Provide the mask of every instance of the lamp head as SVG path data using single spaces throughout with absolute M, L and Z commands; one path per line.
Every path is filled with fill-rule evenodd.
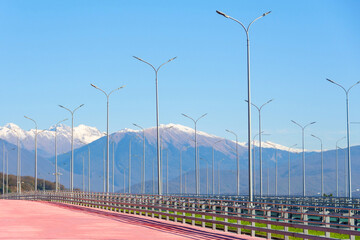
M 119 90 L 125 87 L 125 85 L 122 86 L 115 90 Z
M 174 60 L 178 57 L 174 57 L 170 59 L 167 61 L 169 62 Z
M 145 61 L 140 58 L 135 56 L 132 56 L 136 59 L 141 61 Z
M 218 14 L 223 16 L 227 18 L 229 18 L 229 16 L 224 13 L 220 11 L 216 10 L 216 14 L 217 12 Z
M 93 84 L 89 84 L 93 87 L 95 88 L 99 88 Z
M 335 82 L 327 78 L 326 80 L 332 83 L 336 83 Z
M 262 15 L 263 17 L 271 13 L 271 11 L 267 12 Z
M 273 101 L 275 99 L 271 99 L 266 103 L 269 103 Z

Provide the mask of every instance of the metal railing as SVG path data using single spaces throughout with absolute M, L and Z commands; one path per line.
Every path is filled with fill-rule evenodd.
M 269 238 L 278 238 L 289 239 L 293 237 L 308 239 L 324 239 L 345 237 L 351 239 L 360 238 L 360 208 L 311 205 L 291 204 L 267 202 L 253 202 L 212 198 L 175 196 L 144 195 L 76 192 L 33 192 L 20 195 L 16 194 L 5 195 L 1 198 L 10 199 L 35 200 L 55 202 L 59 204 L 69 204 L 95 208 L 99 208 L 119 212 L 138 214 L 148 216 L 205 227 L 209 227 L 216 230 L 230 231 Z

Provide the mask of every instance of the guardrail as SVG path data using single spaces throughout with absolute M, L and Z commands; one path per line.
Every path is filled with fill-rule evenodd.
M 123 194 L 76 192 L 34 192 L 20 195 L 12 194 L 1 197 L 8 199 L 17 199 L 38 200 L 56 202 L 110 210 L 119 212 L 137 214 L 148 216 L 205 227 L 209 227 L 215 230 L 231 231 L 256 236 L 260 236 L 268 238 L 287 239 L 294 237 L 308 239 L 348 238 L 352 240 L 360 239 L 360 208 L 322 206 L 316 205 L 312 206 L 306 205 L 265 202 L 255 202 L 228 200 L 212 198 L 147 195 Z
M 321 206 L 343 207 L 356 208 L 360 208 L 360 198 L 351 198 L 351 199 L 344 197 L 337 197 L 307 196 L 306 197 L 300 196 L 261 196 L 263 197 L 258 196 L 254 196 L 252 200 L 256 202 L 279 203 L 293 205 Z M 218 194 L 212 195 L 203 195 L 185 194 L 187 195 L 181 194 L 182 195 L 176 194 L 171 194 L 171 196 L 177 196 L 198 197 L 216 199 L 226 200 L 243 201 L 248 201 L 248 195 L 216 195 Z

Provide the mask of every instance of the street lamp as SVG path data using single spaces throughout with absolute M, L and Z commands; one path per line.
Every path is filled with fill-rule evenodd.
M 256 162 L 255 159 L 255 138 L 261 134 L 261 135 L 266 135 L 268 136 L 272 134 L 263 134 L 264 132 L 265 131 L 261 131 L 260 133 L 254 135 L 252 142 L 253 148 L 253 186 L 254 184 L 253 191 L 255 196 L 256 194 L 255 188 L 256 184 L 256 180 L 255 182 L 256 178 L 255 169 L 256 168 L 255 163 Z M 262 180 L 262 176 L 260 179 L 260 183 Z M 262 174 L 262 170 L 260 171 Z M 262 167 L 260 168 L 262 169 Z M 262 196 L 261 194 L 260 196 Z
M 352 196 L 351 177 L 351 165 L 350 146 L 350 133 L 349 114 L 349 102 L 348 95 L 350 90 L 356 85 L 360 83 L 360 81 L 357 82 L 353 85 L 347 90 L 344 87 L 337 83 L 332 80 L 328 79 L 326 80 L 342 88 L 344 91 L 346 95 L 346 109 L 347 127 L 347 149 L 348 175 L 348 196 L 351 200 Z
M 80 105 L 72 111 L 69 109 L 61 105 L 58 106 L 62 108 L 63 108 L 68 111 L 69 111 L 72 117 L 72 125 L 71 142 L 71 155 L 70 172 L 70 190 L 72 193 L 73 189 L 73 178 L 74 168 L 73 170 L 74 164 L 74 149 L 73 145 L 74 141 L 74 133 L 73 135 L 74 129 L 74 115 L 75 111 L 85 105 L 83 104 Z
M 257 18 L 250 23 L 247 28 L 239 21 L 236 19 L 229 16 L 222 12 L 218 11 L 215 11 L 219 14 L 236 22 L 240 24 L 245 31 L 247 39 L 247 85 L 248 85 L 247 89 L 248 95 L 248 150 L 249 170 L 249 201 L 253 201 L 253 188 L 252 183 L 253 185 L 252 178 L 252 167 L 251 148 L 251 102 L 250 81 L 250 54 L 249 35 L 249 31 L 250 27 L 254 22 L 270 13 L 270 11 L 261 15 L 261 16 Z
M 180 173 L 180 183 L 179 187 L 180 191 L 180 194 L 182 194 L 182 152 L 183 150 L 187 150 L 187 149 L 186 147 L 182 147 L 180 150 L 180 169 L 179 167 Z
M 93 84 L 89 84 L 93 87 L 104 93 L 107 99 L 107 133 L 106 131 L 107 137 L 107 141 L 106 159 L 107 159 L 106 163 L 107 167 L 106 178 L 106 192 L 109 192 L 109 177 L 110 173 L 109 164 L 110 166 L 109 159 L 109 98 L 112 93 L 121 89 L 125 87 L 126 86 L 122 86 L 107 93 L 103 90 Z
M 131 152 L 131 140 L 133 139 L 130 139 L 129 142 L 129 162 L 128 169 L 129 167 L 128 173 L 129 171 L 128 176 L 128 191 L 130 195 L 131 192 L 131 157 L 132 159 Z
M 317 122 L 312 122 L 304 126 L 303 126 L 299 124 L 293 120 L 291 120 L 294 124 L 298 125 L 302 130 L 302 159 L 303 165 L 302 163 L 303 167 L 303 196 L 304 198 L 306 194 L 305 191 L 306 186 L 305 185 L 305 155 L 304 144 L 305 146 L 304 132 L 305 128 L 310 125 L 314 124 Z
M 2 170 L 3 174 L 2 173 L 3 177 L 3 196 L 5 193 L 5 142 L 3 142 L 3 166 Z
M 168 194 L 168 149 L 166 149 L 166 194 Z M 160 137 L 160 147 L 161 159 L 163 159 L 163 151 L 165 150 L 164 147 L 163 141 L 163 137 Z M 161 136 L 163 136 L 165 131 L 173 128 L 175 126 L 171 126 L 167 127 L 163 127 L 162 130 Z M 163 169 L 161 166 L 161 176 L 163 176 Z M 163 184 L 165 184 L 164 182 Z M 162 177 L 161 178 L 162 180 Z
M 238 137 L 236 133 L 230 130 L 226 129 L 225 131 L 226 131 L 234 135 L 236 139 L 236 156 L 237 172 L 237 180 L 236 182 L 237 194 L 239 197 L 240 191 L 240 166 L 238 154 Z
M 133 125 L 141 129 L 142 129 L 143 133 L 143 160 L 142 177 L 142 181 L 141 190 L 142 194 L 145 194 L 145 132 L 144 128 L 137 124 L 133 123 Z
M 277 185 L 278 187 L 277 180 L 277 153 L 278 149 L 277 149 L 276 145 L 269 142 L 266 142 L 266 143 L 275 148 L 275 195 L 277 198 Z
M 57 128 L 59 124 L 69 119 L 64 119 L 60 121 L 55 124 L 55 179 L 56 187 L 55 185 L 56 192 L 57 192 L 59 188 L 58 171 L 57 154 Z
M 35 170 L 34 174 L 35 180 L 35 191 L 37 191 L 37 141 L 38 129 L 37 122 L 33 119 L 26 116 L 23 116 L 26 118 L 32 121 L 33 123 L 34 121 L 35 127 Z
M 220 172 L 221 167 L 221 163 L 225 160 L 223 157 L 223 159 L 219 161 L 218 166 L 218 193 L 220 196 L 220 187 L 221 189 L 220 182 L 220 174 L 221 170 Z
M 214 185 L 214 177 L 215 179 L 214 174 L 215 176 L 214 171 L 215 171 L 214 168 L 215 166 L 214 161 L 215 163 L 214 154 L 214 146 L 218 143 L 222 141 L 223 140 L 219 140 L 215 142 L 212 145 L 212 194 L 215 194 Z
M 295 147 L 296 145 L 297 147 L 297 144 L 293 144 L 295 145 L 290 146 L 288 150 L 288 195 L 290 198 L 290 192 L 291 186 L 290 175 L 291 177 L 290 172 L 290 152 L 291 148 Z
M 312 134 L 311 135 L 311 136 L 319 140 L 321 145 L 321 195 L 322 197 L 324 193 L 323 189 L 324 191 L 323 182 L 323 147 L 322 140 L 318 137 Z
M 339 176 L 338 171 L 338 147 L 339 149 L 338 145 L 338 141 L 339 142 L 347 137 L 345 137 L 345 136 L 341 138 L 336 141 L 336 194 L 337 198 L 339 196 L 338 193 L 338 185 L 339 179 L 338 174 Z
M 209 192 L 208 181 L 208 163 L 206 159 L 200 157 L 200 160 L 204 160 L 204 161 L 206 164 L 206 195 L 209 195 L 208 190 Z
M 135 56 L 133 56 L 134 58 L 147 64 L 154 70 L 155 74 L 156 95 L 156 117 L 157 137 L 157 154 L 158 174 L 158 195 L 162 195 L 162 188 L 161 184 L 162 184 L 161 174 L 161 170 L 160 151 L 160 143 L 159 124 L 159 110 L 158 91 L 158 72 L 162 66 L 163 66 L 177 58 L 176 57 L 172 58 L 160 65 L 157 69 L 151 64 L 147 62 L 142 59 Z
M 78 141 L 83 144 L 88 146 L 88 191 L 89 193 L 91 188 L 90 187 L 91 178 L 90 167 L 90 158 L 91 154 L 90 149 L 90 145 L 80 140 Z
M 200 189 L 199 182 L 199 171 L 198 167 L 199 163 L 198 163 L 197 146 L 197 123 L 199 120 L 207 115 L 207 113 L 204 114 L 198 118 L 196 120 L 183 113 L 182 114 L 182 115 L 190 119 L 194 122 L 195 128 L 194 127 L 195 133 L 195 175 L 196 191 L 196 195 L 199 195 L 199 187 Z
M 17 168 L 17 193 L 20 193 L 21 195 L 21 166 L 20 151 L 20 135 L 15 129 L 7 128 L 14 132 L 15 132 L 17 136 Z
M 262 197 L 262 142 L 261 138 L 262 134 L 261 127 L 261 111 L 264 106 L 273 101 L 273 99 L 271 99 L 259 107 L 256 105 L 252 103 L 250 104 L 253 106 L 258 110 L 259 116 L 259 134 L 258 132 L 259 138 L 259 152 L 260 170 L 260 197 Z M 246 99 L 245 102 L 248 102 Z M 254 162 L 256 161 L 254 160 L 253 160 Z M 254 167 L 255 169 L 255 166 Z

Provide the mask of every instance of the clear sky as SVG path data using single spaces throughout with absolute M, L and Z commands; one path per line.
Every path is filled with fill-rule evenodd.
M 289 121 L 292 119 L 302 124 L 318 121 L 306 129 L 306 149 L 319 149 L 318 141 L 309 137 L 311 133 L 323 138 L 325 148 L 335 148 L 335 141 L 346 134 L 345 95 L 343 90 L 324 79 L 329 78 L 347 87 L 360 80 L 360 17 L 358 13 L 360 2 L 356 0 L 262 1 L 155 1 L 105 1 L 77 0 L 47 1 L 9 0 L 0 2 L 0 95 L 2 112 L 0 125 L 12 122 L 25 129 L 33 128 L 33 123 L 22 116 L 27 115 L 37 120 L 39 128 L 45 129 L 70 115 L 56 105 L 61 104 L 70 108 L 85 104 L 75 115 L 75 124 L 86 124 L 106 131 L 106 98 L 101 92 L 91 87 L 92 83 L 108 91 L 126 84 L 125 88 L 110 97 L 110 128 L 111 132 L 126 128 L 133 128 L 133 122 L 146 127 L 155 126 L 155 89 L 154 72 L 150 67 L 134 59 L 133 55 L 143 58 L 157 66 L 175 56 L 179 57 L 161 69 L 159 75 L 160 123 L 177 123 L 193 127 L 192 122 L 180 115 L 185 113 L 195 117 L 208 113 L 199 123 L 198 128 L 209 133 L 231 138 L 223 129 L 230 129 L 238 133 L 241 141 L 245 141 L 247 133 L 247 106 L 244 101 L 247 97 L 246 66 L 246 35 L 240 25 L 217 14 L 215 10 L 222 11 L 246 24 L 267 11 L 273 12 L 256 22 L 250 31 L 251 53 L 252 101 L 260 105 L 270 99 L 275 99 L 261 111 L 263 131 L 272 134 L 264 139 L 285 145 L 301 144 L 301 129 Z M 353 88 L 350 93 L 350 122 L 360 122 L 360 85 Z M 352 126 L 352 144 L 360 144 L 360 123 Z M 258 132 L 258 114 L 253 107 L 253 134 Z

